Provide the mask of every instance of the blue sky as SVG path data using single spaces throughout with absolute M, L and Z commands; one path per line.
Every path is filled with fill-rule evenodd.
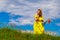
M 3 26 L 8 24 L 9 25 L 15 26 L 13 25 L 17 26 L 15 28 L 19 30 L 19 29 L 28 30 L 33 30 L 34 14 L 36 14 L 38 8 L 39 10 L 39 8 L 42 9 L 43 14 L 45 22 L 49 17 L 51 19 L 51 23 L 49 24 L 47 23 L 43 26 L 45 27 L 45 31 L 50 31 L 55 33 L 59 35 L 60 35 L 59 32 L 60 34 L 60 7 L 59 9 L 60 5 L 60 0 L 12 0 L 14 1 L 10 0 L 0 0 L 0 19 L 1 25 L 0 26 L 3 27 Z

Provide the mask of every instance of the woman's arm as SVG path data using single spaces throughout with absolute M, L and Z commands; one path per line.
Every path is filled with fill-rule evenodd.
M 46 21 L 42 23 L 44 25 L 48 22 Z
M 38 17 L 35 17 L 35 21 L 38 21 Z
M 47 20 L 44 22 L 43 23 L 44 26 L 47 22 L 50 23 L 50 19 Z

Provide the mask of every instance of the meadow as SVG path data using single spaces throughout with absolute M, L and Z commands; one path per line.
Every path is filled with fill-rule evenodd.
M 23 33 L 20 31 L 18 32 L 17 30 L 13 30 L 8 28 L 0 28 L 0 40 L 60 40 L 60 36 L 54 36 L 46 34 L 39 35 L 35 35 L 30 33 Z

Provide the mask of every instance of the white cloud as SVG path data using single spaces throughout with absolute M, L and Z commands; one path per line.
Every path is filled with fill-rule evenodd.
M 3 11 L 3 8 L 6 7 L 7 3 L 5 2 L 8 2 L 4 0 L 0 0 L 0 11 Z
M 32 20 L 31 19 L 23 18 L 19 18 L 15 20 L 20 22 L 20 25 L 32 24 L 33 24 Z
M 10 27 L 11 26 L 21 25 L 19 23 L 12 19 L 11 19 L 9 23 Z
M 30 21 L 32 20 L 30 20 L 25 19 L 21 21 L 21 25 L 28 24 L 34 24 Z
M 0 3 L 1 8 L 0 9 L 2 9 L 6 11 L 11 13 L 13 16 L 13 14 L 16 15 L 21 15 L 27 18 L 22 18 L 22 22 L 20 23 L 24 24 L 27 23 L 25 24 L 29 23 L 33 23 L 30 21 L 33 21 L 34 19 L 33 15 L 34 17 L 34 13 L 36 13 L 37 9 L 40 8 L 42 9 L 45 20 L 48 18 L 53 18 L 51 19 L 59 18 L 60 16 L 58 13 L 60 12 L 57 10 L 60 10 L 58 3 L 57 4 L 56 0 L 47 0 L 49 1 L 45 0 L 40 1 L 33 3 L 35 2 L 31 2 L 24 0 L 12 0 L 14 1 L 10 0 L 6 1 L 7 0 L 1 0 L 1 5 Z M 57 0 L 57 1 L 58 1 L 59 0 Z M 33 20 L 31 20 L 31 19 L 32 19 Z M 27 21 L 29 22 L 26 22 Z
M 56 23 L 57 26 L 60 26 L 60 23 Z
M 29 24 L 32 25 L 34 23 L 29 19 L 17 18 L 19 19 L 13 20 L 15 19 L 10 19 L 9 25 L 13 25 L 12 26 L 16 25 L 20 26 L 18 25 L 25 25 Z
M 47 34 L 55 36 L 59 33 L 52 31 L 45 31 L 45 34 Z

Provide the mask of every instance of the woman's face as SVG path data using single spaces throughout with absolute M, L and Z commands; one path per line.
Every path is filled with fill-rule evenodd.
M 40 16 L 42 16 L 42 13 L 40 9 L 38 9 L 37 14 Z
M 40 13 L 40 10 L 38 10 L 37 13 Z

